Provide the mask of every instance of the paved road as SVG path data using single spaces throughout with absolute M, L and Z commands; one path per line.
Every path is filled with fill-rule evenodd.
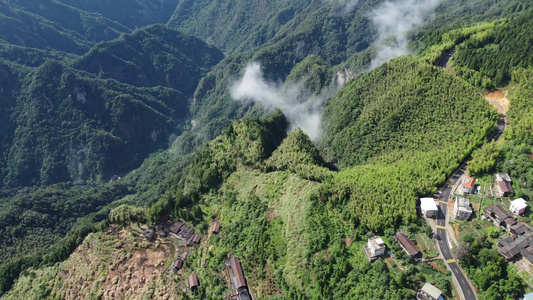
M 460 286 L 466 300 L 476 300 L 475 292 L 473 290 L 465 276 L 455 260 L 451 252 L 450 247 L 447 241 L 446 222 L 448 203 L 454 185 L 464 173 L 464 169 L 457 169 L 448 180 L 446 185 L 441 190 L 439 198 L 439 210 L 436 221 L 437 227 L 437 238 L 439 243 L 440 249 L 445 261 L 451 270 Z
M 465 300 L 475 300 L 476 298 L 475 293 L 463 272 L 459 267 L 451 252 L 450 247 L 447 240 L 446 223 L 448 204 L 453 187 L 464 174 L 468 163 L 463 163 L 448 179 L 444 187 L 440 189 L 439 202 L 439 211 L 436 218 L 437 234 L 437 241 L 438 239 L 440 249 L 445 261 L 451 270 L 462 290 Z M 496 129 L 488 139 L 488 141 L 494 141 L 499 139 L 505 131 L 506 124 L 504 118 L 499 118 Z
M 455 49 L 453 49 L 443 54 L 435 63 L 435 65 L 445 70 L 447 63 L 455 53 Z

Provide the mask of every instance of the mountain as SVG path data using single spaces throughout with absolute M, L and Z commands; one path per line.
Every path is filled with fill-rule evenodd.
M 72 56 L 63 55 L 64 63 L 51 60 L 62 55 L 58 52 L 10 45 L 6 45 L 4 54 L 6 58 L 26 66 L 6 63 L 3 67 L 2 78 L 5 82 L 3 94 L 5 99 L 2 109 L 3 119 L 2 142 L 1 172 L 4 186 L 9 189 L 36 186 L 44 186 L 65 181 L 82 182 L 88 181 L 105 182 L 114 175 L 125 173 L 139 166 L 143 159 L 153 152 L 168 146 L 172 136 L 178 135 L 188 127 L 189 111 L 188 100 L 202 76 L 224 56 L 221 52 L 197 39 L 156 24 L 122 36 L 116 40 L 97 44 L 83 56 L 76 59 Z
M 124 34 L 119 39 L 108 42 L 103 42 L 97 45 L 86 54 L 78 59 L 73 64 L 74 68 L 96 74 L 101 78 L 110 78 L 139 87 L 144 86 L 151 87 L 164 86 L 176 89 L 189 96 L 193 93 L 201 78 L 215 65 L 223 58 L 223 54 L 217 49 L 194 37 L 185 35 L 162 25 L 152 25 L 135 31 L 131 34 Z
M 0 294 L 2 298 L 144 298 L 219 299 L 232 285 L 224 268 L 227 257 L 240 257 L 249 291 L 257 299 L 412 299 L 423 284 L 430 281 L 448 298 L 455 297 L 450 275 L 441 259 L 414 265 L 393 238 L 398 230 L 416 242 L 426 260 L 436 258 L 431 227 L 417 214 L 417 198 L 431 196 L 462 163 L 472 157 L 467 169 L 485 183 L 492 182 L 491 171 L 506 172 L 512 175 L 516 196 L 531 200 L 532 168 L 531 65 L 528 53 L 531 5 L 525 0 L 502 1 L 482 0 L 351 1 L 333 0 L 267 2 L 188 0 L 84 1 L 78 0 L 0 1 L 0 7 L 0 95 Z M 469 239 L 471 255 L 459 262 L 483 299 L 519 298 L 526 288 L 516 271 L 493 249 L 499 233 L 487 223 L 478 223 L 486 233 L 457 237 L 463 242 Z M 203 237 L 201 243 L 189 247 L 189 256 L 180 272 L 167 272 L 174 259 L 184 250 L 173 237 L 146 242 L 141 234 L 156 223 L 183 221 Z M 395 257 L 369 263 L 361 250 L 369 238 L 378 234 Z M 485 143 L 496 126 L 497 115 L 510 121 L 503 141 Z M 492 108 L 491 96 L 500 93 L 509 99 L 505 114 Z M 193 295 L 186 290 L 185 279 L 194 272 L 202 282 Z M 218 236 L 208 232 L 214 221 L 222 225 Z
M 431 191 L 441 183 L 440 178 L 457 164 L 455 149 L 473 149 L 493 125 L 493 116 L 488 105 L 460 80 L 416 58 L 403 57 L 395 60 L 349 83 L 327 106 L 331 120 L 352 120 L 347 127 L 354 126 L 364 119 L 365 112 L 360 117 L 344 118 L 344 114 L 353 110 L 339 107 L 341 103 L 358 105 L 369 114 L 378 114 L 374 109 L 388 104 L 390 109 L 382 109 L 383 119 L 376 119 L 381 126 L 373 129 L 379 137 L 386 133 L 384 129 L 404 128 L 412 133 L 404 138 L 417 142 L 421 150 L 443 147 L 431 156 L 440 161 L 441 170 L 430 169 L 432 162 L 419 156 L 403 158 L 402 151 L 382 153 L 388 147 L 396 147 L 395 143 L 386 139 L 375 139 L 376 147 L 369 149 L 375 158 L 364 165 L 339 172 L 328 169 L 318 150 L 300 129 L 285 135 L 288 120 L 278 112 L 268 119 L 245 119 L 232 123 L 223 134 L 194 153 L 188 166 L 166 183 L 166 191 L 146 212 L 147 224 L 161 219 L 180 219 L 193 225 L 203 236 L 213 217 L 218 219 L 223 229 L 219 237 L 212 236 L 206 245 L 192 251 L 183 275 L 161 275 L 161 280 L 168 280 L 167 276 L 180 278 L 194 270 L 201 276 L 202 284 L 195 297 L 213 298 L 227 291 L 224 282 L 216 279 L 229 251 L 241 259 L 251 292 L 258 297 L 274 297 L 284 293 L 290 298 L 303 297 L 328 297 L 329 293 L 361 299 L 372 297 L 382 298 L 386 293 L 396 300 L 415 293 L 416 281 L 413 277 L 402 284 L 383 263 L 368 264 L 360 253 L 361 237 L 376 226 L 392 228 L 402 223 L 424 228 L 414 217 L 412 208 L 418 196 Z M 415 102 L 425 98 L 429 100 L 416 117 L 407 110 L 405 114 L 394 113 L 394 107 L 416 107 Z M 453 131 L 447 134 L 446 120 L 454 112 L 444 108 L 453 107 L 462 114 L 453 124 Z M 64 295 L 70 288 L 66 279 L 62 284 L 46 288 L 51 294 Z M 55 277 L 57 266 L 37 272 L 37 281 L 46 281 L 47 276 Z M 15 297 L 29 278 L 23 277 L 8 296 Z M 381 286 L 383 281 L 390 282 L 386 289 L 366 289 L 362 286 Z M 384 234 L 392 250 L 394 229 Z M 327 134 L 334 137 L 345 133 L 336 133 L 327 125 Z M 469 123 L 476 112 L 478 121 L 475 125 Z M 432 139 L 437 133 L 428 129 L 439 130 L 440 140 Z M 128 212 L 119 219 L 127 223 Z M 432 279 L 445 275 L 432 272 Z M 423 177 L 436 179 L 417 183 Z M 416 272 L 416 268 L 409 268 L 405 274 Z M 101 277 L 101 282 L 110 281 L 111 277 Z M 138 290 L 144 290 L 147 283 L 141 283 Z M 164 257 L 168 261 L 174 256 L 167 253 Z M 209 266 L 201 263 L 209 256 Z M 264 276 L 256 269 L 268 270 Z M 394 180 L 395 176 L 402 176 L 402 181 Z M 448 94 L 449 89 L 455 90 L 457 94 Z M 359 100 L 359 94 L 368 97 Z M 73 264 L 74 259 L 62 265 Z M 395 210 L 385 209 L 394 205 Z M 413 152 L 407 147 L 405 153 Z M 386 185 L 388 193 L 382 192 Z
M 124 0 L 115 1 L 99 0 L 89 1 L 91 0 L 61 0 L 60 2 L 79 9 L 86 12 L 96 13 L 130 28 L 131 30 L 157 23 L 166 23 L 170 18 L 176 7 L 180 2 L 180 0 L 138 0 L 134 1 Z
M 16 187 L 52 184 L 65 181 L 107 180 L 114 174 L 121 174 L 141 162 L 143 158 L 153 151 L 168 144 L 168 136 L 179 131 L 178 125 L 187 119 L 187 99 L 178 91 L 161 87 L 148 89 L 136 88 L 115 82 L 86 77 L 77 71 L 57 62 L 49 61 L 36 69 L 21 88 L 24 92 L 17 98 L 17 105 L 12 115 L 16 128 L 7 158 L 7 174 L 3 182 L 8 186 Z

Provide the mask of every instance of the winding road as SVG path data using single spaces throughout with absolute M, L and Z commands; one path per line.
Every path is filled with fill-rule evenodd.
M 448 205 L 450 198 L 450 196 L 455 186 L 464 174 L 467 166 L 467 162 L 465 162 L 448 178 L 444 186 L 440 189 L 439 202 L 439 210 L 436 219 L 436 238 L 438 241 L 439 247 L 446 263 L 452 272 L 461 288 L 465 300 L 473 300 L 477 299 L 474 290 L 460 267 L 451 252 L 450 245 L 447 238 L 447 232 L 446 228 L 447 224 L 446 220 L 448 215 Z M 506 125 L 504 118 L 499 118 L 496 129 L 488 139 L 488 142 L 498 140 L 505 131 Z
M 464 296 L 460 299 L 471 300 L 476 300 L 477 298 L 475 292 L 470 283 L 455 259 L 451 251 L 451 245 L 447 238 L 447 226 L 448 206 L 451 194 L 455 186 L 465 173 L 467 165 L 466 161 L 456 170 L 455 170 L 447 180 L 443 187 L 438 191 L 439 209 L 436 219 L 436 236 L 440 250 L 445 262 L 448 266 L 460 287 Z M 498 140 L 504 132 L 506 127 L 506 123 L 504 118 L 500 117 L 498 121 L 497 126 L 493 133 L 488 139 L 489 142 Z M 435 64 L 439 67 L 445 69 L 448 62 L 455 52 L 455 50 L 445 52 Z

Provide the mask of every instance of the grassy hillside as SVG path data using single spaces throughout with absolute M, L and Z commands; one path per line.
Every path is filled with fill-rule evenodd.
M 197 152 L 191 164 L 184 172 L 179 182 L 171 187 L 172 195 L 161 199 L 147 211 L 148 222 L 162 218 L 180 219 L 195 227 L 198 233 L 203 235 L 201 245 L 192 247 L 183 272 L 176 274 L 161 274 L 162 266 L 168 266 L 175 255 L 159 255 L 161 249 L 166 249 L 164 240 L 159 239 L 150 248 L 154 253 L 145 251 L 148 259 L 143 265 L 151 264 L 151 260 L 163 258 L 155 267 L 157 278 L 147 277 L 146 283 L 139 286 L 138 293 L 143 292 L 153 278 L 155 295 L 160 295 L 160 282 L 170 282 L 167 286 L 181 298 L 186 299 L 191 297 L 179 288 L 174 290 L 175 283 L 181 285 L 188 274 L 193 271 L 200 276 L 201 284 L 192 299 L 216 299 L 227 291 L 226 278 L 220 273 L 228 253 L 241 259 L 250 289 L 254 297 L 272 299 L 282 297 L 319 299 L 345 297 L 359 299 L 382 298 L 401 299 L 414 295 L 415 291 L 426 278 L 415 274 L 422 271 L 434 283 L 449 291 L 449 282 L 444 279 L 445 273 L 422 267 L 408 267 L 398 271 L 389 270 L 384 262 L 368 263 L 361 252 L 361 247 L 371 233 L 352 216 L 345 205 L 332 206 L 324 193 L 325 183 L 317 175 L 312 179 L 287 163 L 292 156 L 303 157 L 300 165 L 312 167 L 309 172 L 332 172 L 321 169 L 318 152 L 301 131 L 292 132 L 282 141 L 280 137 L 286 125 L 284 118 L 277 114 L 266 120 L 245 120 L 236 122 L 222 135 Z M 116 257 L 124 257 L 124 249 L 131 249 L 133 241 L 117 241 L 114 233 L 103 235 L 99 233 L 91 235 L 68 260 L 49 268 L 29 271 L 16 282 L 11 292 L 4 296 L 8 299 L 21 293 L 72 296 L 74 280 L 82 278 L 85 284 L 76 290 L 77 295 L 87 295 L 91 292 L 109 294 L 108 282 L 115 282 L 112 289 L 118 296 L 126 284 L 122 277 L 138 272 L 138 268 L 131 267 L 121 275 L 116 275 Z M 214 217 L 220 222 L 222 230 L 218 235 L 207 235 L 207 228 Z M 404 257 L 391 241 L 394 229 L 384 233 L 397 255 Z M 119 222 L 126 222 L 136 214 L 123 210 Z M 92 257 L 101 252 L 103 258 L 87 261 L 86 257 Z M 134 259 L 138 250 L 134 248 L 126 263 Z M 415 222 L 410 228 L 420 231 L 420 225 Z M 134 247 L 145 248 L 144 243 L 136 242 Z M 36 288 L 28 288 L 29 281 Z M 273 167 L 286 170 L 268 170 Z
M 175 299 L 178 293 L 176 289 L 178 284 L 168 276 L 162 276 L 174 251 L 171 243 L 153 244 L 146 241 L 141 235 L 138 228 L 121 229 L 115 226 L 104 232 L 90 234 L 71 256 L 63 263 L 38 270 L 33 270 L 19 280 L 17 285 L 2 299 L 18 299 L 25 297 L 32 299 L 80 299 L 128 297 L 132 299 L 148 299 L 169 297 Z

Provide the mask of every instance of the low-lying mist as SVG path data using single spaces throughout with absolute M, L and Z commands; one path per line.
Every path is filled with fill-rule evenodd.
M 377 54 L 372 62 L 370 70 L 393 58 L 403 55 L 410 54 L 408 47 L 409 42 L 407 36 L 410 31 L 421 25 L 431 17 L 441 0 L 397 0 L 395 1 L 389 1 L 385 2 L 375 9 L 370 12 L 369 16 L 378 34 L 375 44 L 377 48 Z
M 313 141 L 317 141 L 320 137 L 321 133 L 321 128 L 320 124 L 322 108 L 327 99 L 334 94 L 332 88 L 327 88 L 320 95 L 315 95 L 307 89 L 303 83 L 290 84 L 290 83 L 283 84 L 272 82 L 265 80 L 259 63 L 255 62 L 251 62 L 247 66 L 241 79 L 233 83 L 230 87 L 230 93 L 234 100 L 239 101 L 253 101 L 261 104 L 270 109 L 280 109 L 288 119 L 291 125 L 290 130 L 297 128 L 301 128 Z

